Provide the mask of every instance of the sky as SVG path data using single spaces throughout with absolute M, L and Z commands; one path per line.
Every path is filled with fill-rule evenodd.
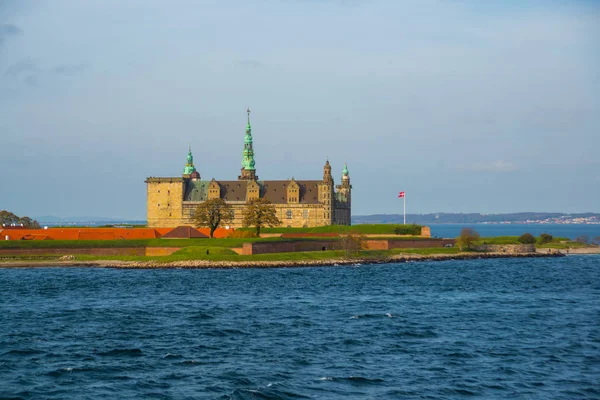
M 146 219 L 146 176 L 181 176 L 190 142 L 197 167 L 203 179 L 232 180 L 239 176 L 247 107 L 251 108 L 257 174 L 260 179 L 321 179 L 325 160 L 330 160 L 337 185 L 346 161 L 353 186 L 352 214 L 402 213 L 398 191 L 406 191 L 408 213 L 451 212 L 499 213 L 524 211 L 575 212 L 600 212 L 600 1 L 360 0 L 199 0 L 195 1 L 113 0 L 0 0 L 0 207 L 20 215 L 89 216 Z

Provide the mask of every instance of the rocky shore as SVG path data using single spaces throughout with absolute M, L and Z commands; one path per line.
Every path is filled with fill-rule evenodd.
M 104 260 L 87 261 L 65 260 L 23 261 L 12 261 L 0 262 L 0 268 L 62 267 L 94 267 L 117 268 L 274 268 L 297 267 L 354 265 L 359 264 L 378 264 L 412 262 L 483 259 L 494 258 L 528 258 L 551 257 L 562 257 L 566 255 L 559 253 L 506 253 L 490 252 L 488 253 L 469 253 L 425 255 L 411 254 L 400 254 L 380 259 L 368 258 L 360 258 L 317 260 L 280 261 L 225 261 L 191 260 L 163 263 L 156 261 L 126 261 Z

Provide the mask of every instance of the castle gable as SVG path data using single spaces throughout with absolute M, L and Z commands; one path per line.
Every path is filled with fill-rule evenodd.
M 248 181 L 243 181 L 239 180 L 237 181 L 218 181 L 219 185 L 221 188 L 221 198 L 228 202 L 246 202 L 247 187 Z
M 318 204 L 318 187 L 319 181 L 298 181 L 278 180 L 276 181 L 262 181 L 258 183 L 263 187 L 262 196 L 272 203 L 278 204 L 287 203 L 288 185 L 292 182 L 298 185 L 300 194 L 300 204 Z

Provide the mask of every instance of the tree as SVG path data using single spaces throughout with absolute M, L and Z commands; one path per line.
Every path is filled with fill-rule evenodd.
M 196 209 L 194 218 L 194 222 L 197 227 L 206 227 L 210 228 L 210 237 L 212 238 L 215 230 L 220 226 L 231 222 L 234 217 L 234 213 L 232 207 L 223 200 L 219 198 L 208 200 L 200 204 Z
M 532 234 L 528 233 L 525 233 L 518 238 L 519 243 L 526 244 L 534 244 L 535 242 L 535 238 Z
M 261 198 L 251 200 L 247 203 L 243 213 L 243 227 L 255 227 L 257 236 L 259 236 L 261 228 L 265 226 L 269 226 L 272 227 L 281 225 L 281 221 L 276 217 L 276 210 L 269 200 Z
M 39 229 L 40 225 L 37 221 L 25 216 L 26 217 L 19 217 L 12 213 L 5 210 L 0 210 L 0 226 L 4 225 L 9 226 L 12 224 L 19 225 L 23 224 L 23 227 L 33 229 Z
M 350 233 L 350 234 L 343 236 L 341 240 L 341 244 L 345 254 L 345 257 L 348 258 L 352 255 L 352 252 L 357 252 L 363 248 L 363 237 L 356 233 Z
M 600 236 L 596 236 L 592 241 L 592 243 L 596 245 L 600 245 Z
M 583 244 L 588 244 L 589 242 L 589 236 L 587 235 L 580 235 L 574 240 L 578 243 Z
M 549 234 L 545 233 L 542 233 L 539 238 L 539 244 L 544 244 L 551 243 L 553 240 L 553 236 Z
M 480 238 L 480 235 L 474 229 L 470 228 L 463 228 L 460 234 L 456 240 L 456 246 L 458 246 L 461 251 L 464 249 L 470 249 L 474 242 Z

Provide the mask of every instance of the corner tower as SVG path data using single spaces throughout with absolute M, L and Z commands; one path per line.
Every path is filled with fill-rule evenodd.
M 322 217 L 326 225 L 331 225 L 334 220 L 333 210 L 335 198 L 334 197 L 334 183 L 333 178 L 331 174 L 331 166 L 328 160 L 327 160 L 324 166 L 323 171 L 323 180 L 319 182 L 318 187 L 318 200 L 323 206 L 323 213 Z
M 247 123 L 244 144 L 241 173 L 237 180 L 257 180 L 258 178 L 256 175 L 254 155 L 253 148 L 253 140 L 251 132 L 250 115 L 250 110 L 248 107 L 247 112 Z
M 333 223 L 341 225 L 351 225 L 351 192 L 352 186 L 350 183 L 350 178 L 347 165 L 345 162 L 343 172 L 342 170 L 341 185 L 336 186 L 334 213 L 334 219 Z

